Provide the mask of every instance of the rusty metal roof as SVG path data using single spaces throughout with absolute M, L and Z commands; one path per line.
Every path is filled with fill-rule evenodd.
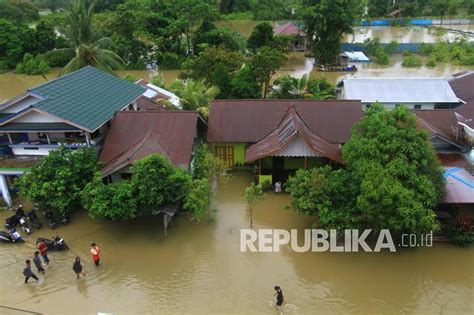
M 300 138 L 308 146 L 310 151 L 314 152 L 316 156 L 323 156 L 336 161 L 342 163 L 340 148 L 339 144 L 331 144 L 311 131 L 306 125 L 297 112 L 294 106 L 290 105 L 285 115 L 276 129 L 260 141 L 247 148 L 245 158 L 246 162 L 251 162 L 269 156 L 278 156 L 280 152 L 284 151 L 295 139 Z M 302 153 L 296 152 L 294 156 L 308 156 L 307 153 Z M 314 157 L 314 154 L 309 155 Z
M 474 177 L 470 174 L 464 169 L 454 167 L 456 168 L 447 168 L 444 173 L 444 176 L 446 180 L 446 194 L 444 198 L 440 203 L 461 204 L 474 204 Z
M 440 137 L 447 141 L 452 143 L 465 151 L 469 150 L 470 146 L 464 141 L 464 129 L 458 125 L 458 122 L 466 122 L 466 118 L 459 114 L 455 110 L 449 109 L 444 110 L 442 109 L 437 109 L 433 110 L 416 110 L 415 112 L 418 126 L 428 131 L 431 138 L 434 136 Z
M 193 143 L 196 132 L 199 116 L 198 112 L 186 111 L 122 111 L 116 113 L 112 122 L 112 126 L 106 138 L 103 150 L 100 155 L 100 160 L 105 163 L 104 170 L 110 172 L 114 167 L 118 167 L 127 161 L 133 162 L 133 161 L 154 153 L 160 153 L 165 155 L 169 158 L 171 162 L 177 166 L 184 167 L 188 166 L 192 155 Z
M 471 120 L 466 123 L 469 127 L 474 128 L 474 71 L 463 71 L 463 72 L 455 74 L 451 77 L 448 81 L 456 96 L 462 100 L 467 103 L 460 106 L 455 109 L 458 113 Z
M 350 137 L 353 124 L 361 119 L 363 113 L 360 101 L 346 100 L 281 100 L 257 99 L 253 100 L 212 100 L 208 126 L 208 141 L 212 143 L 225 142 L 256 143 L 276 129 L 287 112 L 289 107 L 293 106 L 301 119 L 312 132 L 330 143 L 339 144 L 347 142 Z

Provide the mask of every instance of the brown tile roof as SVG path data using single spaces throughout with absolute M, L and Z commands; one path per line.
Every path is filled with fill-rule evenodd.
M 469 150 L 470 146 L 464 141 L 464 129 L 458 125 L 458 122 L 465 122 L 466 118 L 458 114 L 455 110 L 449 109 L 437 109 L 433 110 L 416 110 L 415 113 L 417 117 L 417 122 L 418 126 L 428 131 L 430 136 L 436 136 L 450 142 L 464 150 Z
M 289 106 L 287 112 L 276 129 L 260 141 L 247 148 L 245 158 L 246 162 L 251 162 L 269 156 L 275 156 L 289 145 L 293 141 L 299 137 L 318 155 L 323 156 L 336 161 L 342 163 L 340 148 L 338 144 L 331 144 L 314 133 L 308 128 L 293 106 Z
M 196 131 L 199 115 L 197 112 L 185 111 L 122 111 L 116 113 L 112 122 L 112 126 L 106 138 L 104 146 L 100 156 L 100 160 L 105 163 L 104 170 L 110 172 L 111 168 L 117 167 L 128 161 L 132 162 L 153 153 L 159 153 L 164 154 L 170 159 L 172 163 L 178 166 L 184 167 L 188 166 L 191 158 L 194 138 L 196 135 Z
M 352 125 L 361 119 L 363 113 L 360 101 L 336 100 L 273 100 L 264 99 L 260 100 L 217 100 L 211 101 L 211 106 L 208 126 L 208 141 L 212 143 L 225 142 L 255 143 L 262 139 L 276 129 L 288 110 L 289 106 L 293 106 L 308 128 L 317 135 L 330 143 L 337 144 L 345 143 L 350 137 Z
M 455 110 L 462 115 L 467 118 L 472 120 L 466 123 L 466 124 L 472 128 L 474 128 L 474 71 L 464 71 L 453 75 L 448 81 L 456 96 L 462 100 L 467 103 L 456 108 Z

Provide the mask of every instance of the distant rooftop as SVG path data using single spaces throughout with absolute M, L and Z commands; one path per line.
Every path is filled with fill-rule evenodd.
M 456 103 L 460 101 L 445 78 L 378 78 L 349 78 L 343 80 L 345 95 L 345 99 L 361 100 L 364 103 L 372 103 L 377 101 L 383 103 L 396 103 L 400 104 L 407 103 Z
M 441 203 L 464 204 L 474 204 L 474 176 L 470 175 L 464 168 L 455 168 L 446 168 L 444 175 L 446 182 L 446 194 L 444 198 Z
M 304 33 L 302 29 L 297 25 L 296 24 L 291 22 L 287 22 L 287 23 L 280 25 L 279 25 L 274 28 L 274 34 L 277 35 L 303 35 Z

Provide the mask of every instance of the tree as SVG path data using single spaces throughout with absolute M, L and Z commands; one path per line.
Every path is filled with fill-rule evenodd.
M 286 75 L 278 78 L 273 82 L 275 87 L 271 94 L 271 98 L 280 99 L 335 99 L 335 87 L 324 78 L 308 78 L 306 74 L 299 78 L 295 78 L 289 75 Z
M 211 83 L 214 86 L 218 87 L 220 92 L 217 96 L 217 98 L 222 99 L 226 99 L 230 97 L 232 88 L 231 82 L 232 78 L 231 75 L 227 69 L 222 65 L 218 65 L 214 70 L 212 74 L 212 78 Z
M 67 215 L 74 209 L 80 206 L 81 202 L 81 192 L 88 182 L 92 180 L 99 167 L 97 160 L 96 153 L 93 149 L 85 149 L 71 150 L 63 146 L 58 149 L 52 151 L 33 167 L 30 172 L 19 178 L 17 183 L 20 189 L 20 193 L 38 204 L 43 208 L 51 208 L 59 210 L 63 216 Z
M 264 22 L 256 25 L 248 39 L 247 45 L 249 49 L 253 51 L 257 51 L 259 49 L 264 46 L 269 46 L 273 41 L 273 28 L 268 22 Z
M 280 51 L 275 49 L 271 49 L 267 47 L 262 47 L 253 57 L 250 63 L 250 68 L 255 77 L 257 82 L 263 90 L 263 98 L 266 98 L 269 91 L 270 83 L 272 77 L 277 71 L 283 65 L 287 59 L 287 56 Z
M 170 86 L 170 90 L 174 92 L 180 99 L 180 103 L 183 110 L 195 110 L 199 111 L 202 116 L 207 119 L 209 111 L 208 109 L 210 100 L 214 99 L 219 93 L 219 88 L 215 86 L 207 87 L 202 80 L 195 81 L 191 79 L 185 80 L 175 80 Z
M 192 219 L 199 223 L 203 217 L 209 212 L 210 203 L 211 187 L 209 180 L 206 178 L 201 179 L 194 179 L 189 193 L 184 202 L 183 208 L 187 210 L 192 211 L 193 215 Z
M 354 128 L 351 138 L 343 147 L 343 156 L 348 169 L 359 182 L 360 193 L 357 198 L 357 207 L 363 211 L 367 226 L 377 230 L 384 228 L 390 229 L 392 233 L 424 233 L 439 228 L 433 210 L 444 194 L 444 182 L 440 165 L 433 148 L 428 142 L 427 132 L 417 129 L 416 117 L 404 106 L 400 106 L 392 111 L 388 111 L 379 104 L 373 104 L 364 117 Z
M 229 98 L 242 99 L 253 99 L 261 97 L 261 88 L 258 83 L 253 72 L 249 66 L 245 66 L 240 70 L 239 70 L 231 81 L 231 90 Z
M 232 74 L 239 70 L 243 64 L 243 58 L 242 54 L 224 49 L 208 47 L 197 56 L 188 60 L 184 65 L 185 71 L 182 76 L 185 78 L 191 78 L 195 80 L 199 80 L 204 79 L 207 83 L 211 83 L 214 71 L 219 67 Z
M 131 179 L 131 183 L 134 195 L 137 199 L 137 206 L 139 207 L 141 214 L 150 214 L 161 206 L 164 205 L 181 201 L 187 194 L 189 190 L 191 182 L 191 176 L 182 169 L 174 167 L 170 161 L 164 156 L 157 154 L 152 154 L 134 163 L 132 168 L 133 174 Z
M 359 1 L 355 0 L 336 1 L 332 0 L 303 0 L 303 5 L 305 9 L 303 18 L 311 56 L 314 57 L 317 64 L 332 64 L 336 62 L 336 58 L 340 51 L 340 42 L 344 34 L 348 34 L 353 32 L 354 19 L 358 16 L 361 8 Z
M 95 178 L 84 189 L 82 193 L 82 199 L 83 205 L 89 212 L 89 216 L 96 218 L 102 218 L 116 220 L 128 220 L 139 216 L 154 215 L 161 206 L 176 203 L 185 203 L 191 192 L 191 176 L 185 171 L 179 168 L 175 168 L 167 158 L 159 154 L 152 154 L 134 163 L 132 167 L 132 175 L 131 180 L 125 180 L 106 185 L 103 182 L 101 174 L 96 174 Z
M 265 194 L 261 186 L 257 185 L 253 182 L 252 181 L 251 185 L 246 188 L 244 192 L 244 196 L 245 202 L 246 202 L 250 212 L 250 226 L 252 229 L 253 221 L 253 211 L 255 206 L 265 198 Z
M 112 42 L 109 38 L 103 38 L 97 39 L 92 27 L 92 23 L 94 12 L 94 2 L 87 5 L 84 0 L 75 0 L 72 5 L 71 9 L 67 13 L 68 23 L 65 34 L 71 45 L 71 48 L 64 48 L 52 50 L 46 54 L 52 55 L 63 54 L 72 51 L 76 52 L 74 58 L 69 61 L 67 65 L 63 68 L 62 73 L 69 73 L 90 65 L 107 72 L 113 73 L 113 70 L 120 68 L 123 63 L 122 59 L 115 53 L 103 47 L 111 46 Z
M 41 55 L 38 55 L 34 57 L 30 54 L 26 53 L 23 58 L 23 61 L 17 64 L 15 71 L 15 73 L 34 75 L 44 75 L 50 72 L 52 70 L 47 63 Z
M 9 68 L 14 68 L 17 62 L 20 61 L 24 54 L 24 43 L 22 40 L 20 35 L 24 32 L 24 30 L 10 21 L 4 19 L 0 19 L 0 72 Z
M 130 181 L 121 181 L 109 184 L 108 185 L 104 184 L 101 174 L 97 174 L 92 182 L 88 183 L 85 187 L 82 193 L 82 202 L 85 209 L 88 209 L 89 216 L 95 219 L 126 220 L 132 219 L 139 215 L 139 213 L 132 187 Z

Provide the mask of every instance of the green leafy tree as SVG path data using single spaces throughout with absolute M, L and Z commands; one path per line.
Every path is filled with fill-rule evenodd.
M 335 87 L 324 78 L 309 78 L 305 74 L 300 78 L 296 78 L 289 75 L 286 75 L 278 78 L 274 81 L 274 90 L 271 94 L 271 98 L 282 99 L 335 99 Z
M 255 26 L 248 40 L 247 47 L 252 50 L 256 51 L 262 47 L 266 46 L 270 46 L 273 42 L 274 38 L 273 39 L 273 34 L 274 34 L 272 25 L 267 22 L 263 22 Z
M 211 186 L 209 181 L 206 177 L 201 179 L 195 179 L 192 181 L 192 185 L 183 205 L 183 208 L 187 210 L 192 211 L 193 215 L 192 219 L 199 223 L 205 215 L 210 212 L 209 211 L 210 204 Z
M 265 194 L 261 186 L 257 185 L 253 182 L 252 181 L 251 185 L 246 188 L 244 192 L 244 199 L 249 209 L 250 213 L 250 227 L 252 227 L 253 223 L 253 211 L 256 205 L 260 202 L 265 199 Z
M 363 119 L 354 127 L 351 139 L 343 146 L 343 156 L 348 169 L 359 182 L 360 191 L 357 200 L 357 207 L 363 211 L 366 226 L 378 230 L 385 228 L 390 229 L 392 233 L 424 233 L 439 228 L 433 210 L 444 194 L 444 182 L 440 165 L 433 148 L 429 143 L 426 132 L 417 128 L 416 117 L 404 106 L 400 106 L 392 111 L 388 111 L 379 104 L 374 104 L 366 113 Z
M 31 54 L 27 53 L 23 56 L 23 61 L 17 64 L 15 71 L 16 73 L 32 75 L 45 75 L 51 71 L 51 69 L 47 63 L 41 55 L 38 55 L 34 57 Z
M 215 86 L 207 87 L 202 80 L 195 81 L 191 79 L 185 80 L 175 80 L 170 86 L 170 90 L 174 92 L 180 99 L 180 102 L 182 109 L 189 110 L 195 110 L 199 111 L 202 116 L 207 119 L 209 112 L 209 104 L 210 100 L 214 99 L 219 93 L 219 88 Z
M 231 81 L 231 90 L 229 98 L 242 99 L 253 99 L 261 97 L 261 88 L 257 82 L 255 75 L 251 68 L 249 66 L 245 66 L 240 70 L 239 70 Z
M 355 18 L 359 15 L 361 8 L 359 1 L 355 0 L 336 1 L 332 0 L 303 0 L 304 12 L 303 18 L 311 56 L 314 57 L 317 64 L 334 64 L 340 51 L 340 42 L 344 34 L 349 34 L 353 32 L 353 26 Z
M 0 70 L 6 70 L 10 68 L 14 68 L 17 62 L 21 60 L 22 56 L 24 55 L 24 51 L 23 46 L 24 44 L 19 35 L 23 32 L 22 28 L 16 25 L 10 21 L 4 19 L 0 19 Z
M 37 20 L 39 19 L 39 13 L 37 8 L 32 4 L 28 2 L 24 1 L 20 1 L 0 0 L 0 19 L 7 19 L 19 24 L 26 22 Z
M 46 54 L 52 55 L 62 54 L 74 51 L 75 55 L 62 70 L 62 73 L 69 73 L 90 65 L 107 72 L 113 73 L 113 70 L 120 68 L 123 64 L 122 59 L 115 53 L 105 48 L 111 45 L 112 41 L 108 38 L 101 38 L 97 39 L 92 27 L 92 23 L 94 14 L 94 2 L 87 5 L 84 0 L 75 0 L 67 14 L 68 23 L 65 34 L 71 45 L 71 48 L 54 49 Z
M 191 183 L 191 176 L 183 170 L 179 168 L 175 168 L 171 162 L 164 156 L 157 154 L 152 154 L 134 163 L 132 170 L 133 174 L 131 179 L 131 183 L 133 191 L 133 195 L 136 196 L 137 204 L 140 210 L 140 215 L 151 214 L 161 206 L 176 202 L 180 202 L 187 196 Z
M 242 54 L 224 49 L 208 47 L 197 56 L 188 60 L 184 66 L 185 70 L 182 77 L 197 80 L 203 79 L 208 83 L 212 83 L 214 72 L 218 67 L 224 69 L 230 74 L 233 74 L 241 68 L 243 64 L 243 58 Z
M 100 174 L 97 174 L 93 181 L 87 184 L 82 193 L 82 202 L 85 209 L 88 209 L 89 216 L 95 219 L 126 220 L 132 219 L 139 215 L 138 208 L 136 204 L 136 199 L 133 193 L 132 184 L 128 181 L 121 181 L 105 185 Z
M 250 63 L 250 68 L 257 82 L 260 86 L 263 91 L 263 98 L 266 98 L 269 91 L 270 83 L 273 76 L 277 71 L 284 64 L 287 59 L 287 56 L 279 50 L 273 49 L 266 47 L 262 47 L 253 57 Z
M 43 208 L 50 208 L 59 210 L 62 215 L 67 215 L 74 209 L 80 206 L 81 202 L 81 192 L 88 182 L 92 180 L 99 167 L 97 160 L 96 153 L 93 149 L 85 149 L 71 150 L 62 146 L 58 149 L 52 151 L 46 156 L 26 174 L 18 179 L 17 183 L 20 189 L 20 193 L 38 204 Z
M 230 72 L 222 65 L 218 65 L 214 70 L 212 74 L 212 78 L 211 83 L 214 86 L 218 87 L 220 92 L 217 96 L 217 98 L 222 99 L 226 99 L 230 97 L 232 88 L 231 82 L 232 78 Z

